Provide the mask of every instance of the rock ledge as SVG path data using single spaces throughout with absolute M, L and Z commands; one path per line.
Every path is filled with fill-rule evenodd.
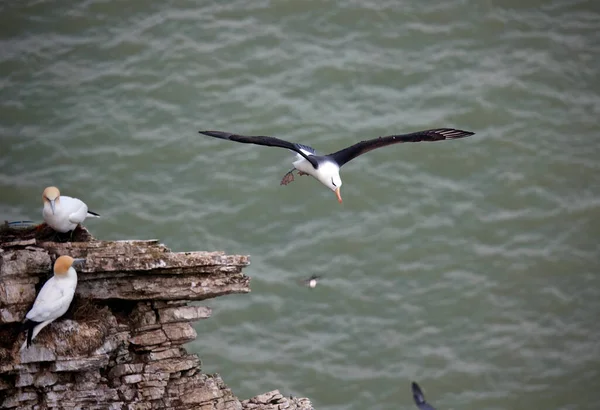
M 248 256 L 226 255 L 221 252 L 172 252 L 156 240 L 140 241 L 97 241 L 84 229 L 78 229 L 73 242 L 63 243 L 43 240 L 42 230 L 8 230 L 4 228 L 0 234 L 0 407 L 8 409 L 169 409 L 230 410 L 253 409 L 276 410 L 308 410 L 314 408 L 308 399 L 285 397 L 275 390 L 241 402 L 228 388 L 219 375 L 207 375 L 200 372 L 200 360 L 197 355 L 187 353 L 182 345 L 197 338 L 192 322 L 211 317 L 211 308 L 189 303 L 224 295 L 250 292 L 249 279 L 241 270 L 250 263 Z M 37 291 L 49 276 L 56 256 L 65 255 L 87 258 L 85 266 L 78 271 L 78 286 L 75 298 L 67 314 L 44 329 L 35 340 L 32 347 L 19 351 L 25 337 L 19 330 L 20 324 L 35 298 Z

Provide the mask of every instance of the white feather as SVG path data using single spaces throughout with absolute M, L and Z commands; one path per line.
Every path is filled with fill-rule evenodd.
M 51 277 L 44 285 L 37 296 L 33 306 L 26 316 L 28 319 L 39 322 L 51 319 L 55 319 L 63 315 L 67 310 L 73 298 L 77 282 L 76 273 L 74 278 L 67 277 L 63 278 Z M 74 271 L 73 268 L 69 269 Z
M 44 203 L 43 216 L 46 223 L 55 230 L 62 233 L 70 231 L 76 228 L 78 224 L 83 222 L 88 217 L 96 217 L 88 212 L 88 208 L 86 204 L 79 199 L 61 195 L 55 204 L 55 212 L 53 213 L 50 204 L 47 202 Z
M 32 331 L 32 341 L 42 329 L 50 323 L 66 313 L 73 299 L 77 283 L 77 274 L 74 268 L 70 267 L 66 275 L 61 277 L 56 275 L 50 278 L 43 286 L 38 294 L 31 310 L 26 314 L 26 318 L 33 321 L 42 323 L 35 326 Z

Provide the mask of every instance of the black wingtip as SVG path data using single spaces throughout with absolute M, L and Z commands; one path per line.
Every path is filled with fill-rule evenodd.
M 455 139 L 462 138 L 474 135 L 476 133 L 472 132 L 458 129 L 448 128 L 442 128 L 435 131 L 442 135 L 447 139 Z
M 199 131 L 199 133 L 204 135 L 222 139 L 230 139 L 231 133 L 224 132 L 218 131 L 213 131 L 208 130 L 204 131 Z
M 420 387 L 417 383 L 413 381 L 411 385 L 414 400 L 417 405 L 424 404 L 425 400 L 424 396 Z

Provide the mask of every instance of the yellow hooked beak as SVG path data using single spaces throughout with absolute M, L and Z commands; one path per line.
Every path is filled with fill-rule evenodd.
M 337 197 L 338 202 L 341 203 L 342 203 L 342 199 L 340 193 L 340 189 L 339 187 L 334 191 Z

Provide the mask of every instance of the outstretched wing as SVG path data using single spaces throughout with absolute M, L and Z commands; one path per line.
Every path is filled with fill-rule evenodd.
M 416 382 L 412 382 L 412 386 L 411 384 L 413 396 L 415 403 L 419 409 L 424 410 L 434 410 L 436 409 L 426 402 L 423 394 L 420 387 Z
M 473 135 L 473 132 L 466 131 L 448 128 L 435 129 L 420 131 L 408 134 L 386 136 L 360 142 L 351 146 L 331 154 L 329 156 L 335 160 L 340 167 L 346 163 L 360 155 L 375 149 L 389 145 L 399 143 L 410 142 L 433 141 L 462 138 Z
M 306 152 L 310 152 L 314 153 L 314 149 L 311 148 L 304 145 L 298 144 L 272 137 L 266 136 L 246 136 L 218 131 L 199 131 L 201 134 L 217 138 L 243 143 L 247 143 L 275 147 L 285 148 L 296 152 L 312 164 L 316 170 L 318 167 L 318 162 Z

